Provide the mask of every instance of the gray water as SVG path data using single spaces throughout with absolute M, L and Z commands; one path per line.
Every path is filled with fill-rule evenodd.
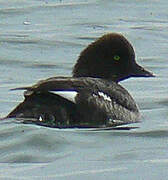
M 129 131 L 98 131 L 80 130 L 76 129 L 72 130 L 62 130 L 16 123 L 13 119 L 0 122 L 0 179 L 39 179 L 90 180 L 94 179 L 101 180 L 142 180 L 150 179 L 154 180 L 163 179 L 167 179 L 168 155 L 167 151 L 168 147 L 168 82 L 167 78 L 168 64 L 168 5 L 167 0 L 102 0 L 104 1 L 96 0 L 59 0 L 0 0 L 0 7 L 0 103 L 0 117 L 7 115 L 19 102 L 23 100 L 23 91 L 10 91 L 9 89 L 26 85 L 30 85 L 41 79 L 59 75 L 70 76 L 74 64 L 80 52 L 90 43 L 102 35 L 108 32 L 120 32 L 132 43 L 135 49 L 137 62 L 156 74 L 156 78 L 132 78 L 120 83 L 127 89 L 139 105 L 142 116 L 142 123 L 136 124 L 140 128 Z

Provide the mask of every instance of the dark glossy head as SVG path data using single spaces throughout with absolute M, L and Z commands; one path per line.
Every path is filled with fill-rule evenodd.
M 82 51 L 78 59 L 73 71 L 73 76 L 76 77 L 95 77 L 99 78 L 110 79 L 116 82 L 126 79 L 130 77 L 153 77 L 153 74 L 149 72 L 137 64 L 135 60 L 135 55 L 133 47 L 123 35 L 115 33 L 111 33 L 103 36 L 91 44 L 85 49 Z

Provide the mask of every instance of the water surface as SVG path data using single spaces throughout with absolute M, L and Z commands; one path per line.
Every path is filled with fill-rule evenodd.
M 0 179 L 66 179 L 71 180 L 78 179 L 103 179 L 107 180 L 116 179 L 148 179 L 157 180 L 167 177 L 168 155 L 167 155 L 168 121 L 167 71 L 168 67 L 167 55 L 168 39 L 167 29 L 168 27 L 168 5 L 166 0 L 153 0 L 149 1 L 125 0 L 114 1 L 107 0 L 101 1 L 97 0 L 73 0 L 69 1 L 63 0 L 32 0 L 28 1 L 24 0 L 1 0 L 0 5 L 0 72 L 1 76 L 0 81 L 0 116 L 2 117 L 8 114 L 23 98 L 22 91 L 9 91 L 9 89 L 26 85 L 30 85 L 42 79 L 58 75 L 63 75 L 70 76 L 74 64 L 81 50 L 97 38 L 108 32 L 119 32 L 126 36 L 133 45 L 135 49 L 137 62 L 156 74 L 156 78 L 133 78 L 120 83 L 127 89 L 139 105 L 142 116 L 142 123 L 137 124 L 140 128 L 129 131 L 101 131 L 95 132 L 87 130 L 62 130 L 15 123 L 14 119 L 0 122 Z

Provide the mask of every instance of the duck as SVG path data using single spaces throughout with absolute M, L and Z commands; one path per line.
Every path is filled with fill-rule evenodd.
M 73 69 L 71 77 L 58 76 L 49 78 L 42 80 L 31 86 L 15 88 L 12 90 L 24 90 L 24 101 L 22 102 L 7 115 L 6 118 L 16 118 L 24 123 L 28 123 L 55 128 L 98 128 L 119 127 L 122 125 L 140 122 L 141 116 L 138 106 L 127 90 L 119 84 L 119 82 L 132 77 L 154 77 L 153 73 L 138 65 L 135 59 L 135 52 L 133 47 L 129 41 L 121 34 L 117 33 L 109 33 L 102 36 L 90 44 L 81 52 Z

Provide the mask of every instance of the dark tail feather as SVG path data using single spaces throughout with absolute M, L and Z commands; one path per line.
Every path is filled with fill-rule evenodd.
M 29 87 L 20 87 L 16 88 L 10 89 L 11 91 L 18 90 L 31 90 L 31 88 Z
M 38 94 L 34 93 L 31 95 L 25 98 L 25 100 L 16 107 L 13 111 L 8 114 L 6 118 L 12 118 L 25 119 L 25 123 L 26 123 L 26 119 L 33 119 L 32 123 L 41 125 L 40 124 L 40 123 L 46 126 L 55 127 L 55 126 L 60 127 L 68 126 L 69 123 L 72 124 L 76 123 L 76 104 L 58 95 L 52 93 L 46 92 L 47 93 L 42 93 Z

